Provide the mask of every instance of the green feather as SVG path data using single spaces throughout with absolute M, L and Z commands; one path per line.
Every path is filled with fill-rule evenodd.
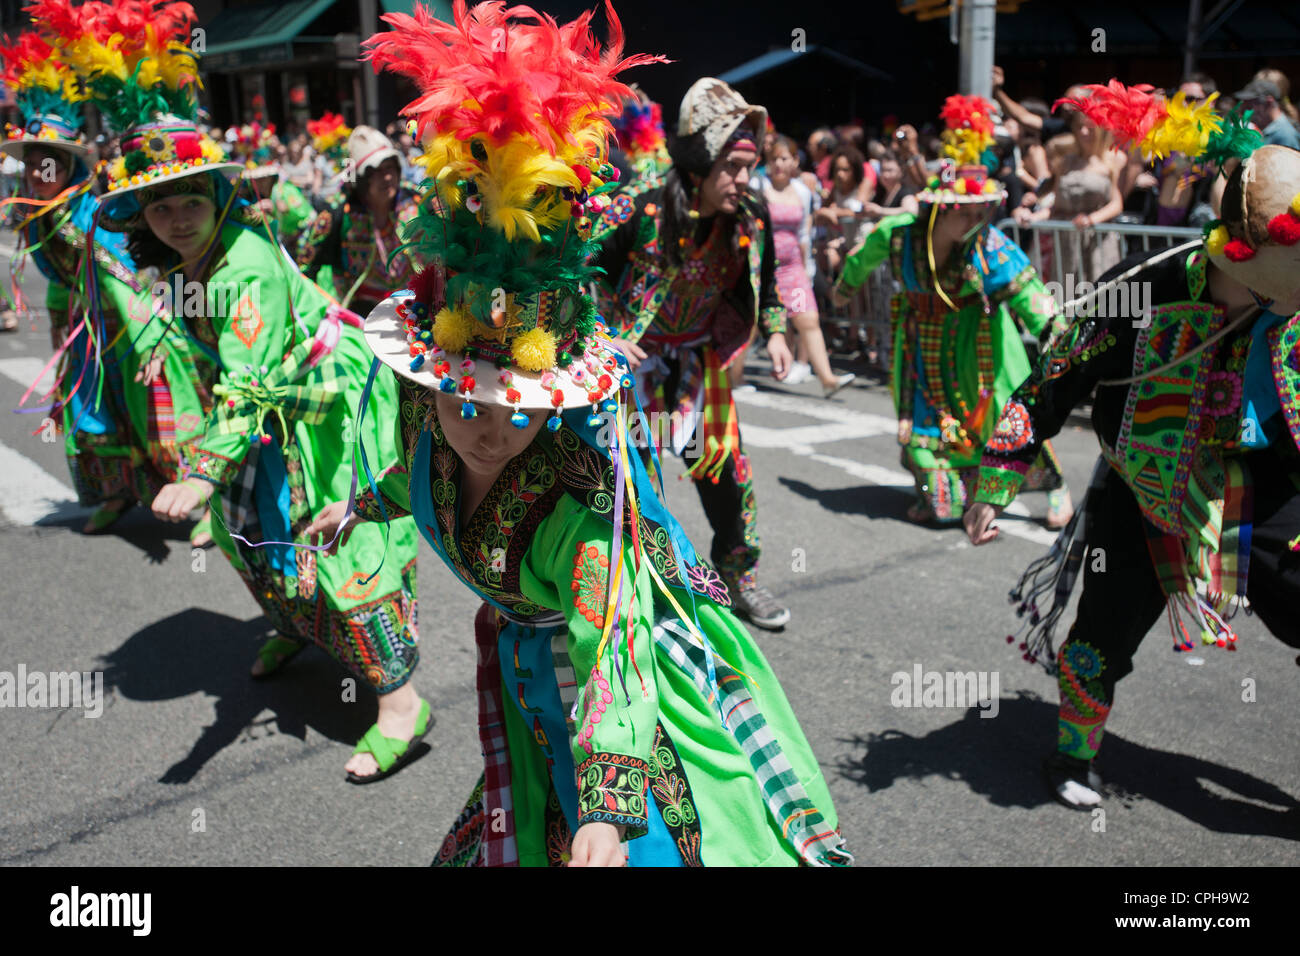
M 1207 147 L 1200 157 L 1203 162 L 1214 162 L 1221 168 L 1229 159 L 1245 159 L 1263 144 L 1263 136 L 1249 126 L 1250 111 L 1235 111 L 1222 117 L 1222 130 L 1211 134 Z

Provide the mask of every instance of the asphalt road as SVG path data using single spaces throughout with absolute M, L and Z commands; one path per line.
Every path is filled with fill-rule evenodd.
M 782 633 L 756 631 L 824 767 L 844 831 L 859 865 L 1294 865 L 1300 836 L 1300 683 L 1295 654 L 1250 619 L 1240 621 L 1241 651 L 1173 654 L 1163 624 L 1151 633 L 1119 690 L 1102 755 L 1108 785 L 1104 817 L 1069 811 L 1048 799 L 1038 771 L 1055 738 L 1055 683 L 1004 643 L 1014 618 L 1004 596 L 1020 572 L 1052 539 L 1040 526 L 1046 495 L 1026 494 L 1027 517 L 1009 517 L 999 542 L 974 550 L 960 531 L 917 528 L 902 518 L 909 499 L 883 386 L 861 379 L 832 403 L 817 398 L 817 385 L 775 386 L 757 358 L 749 366 L 758 391 L 740 397 L 745 440 L 752 458 L 764 554 L 760 577 L 794 612 Z M 428 864 L 479 774 L 470 596 L 423 547 L 419 584 L 422 661 L 413 681 L 437 714 L 426 755 L 388 781 L 360 788 L 345 783 L 342 766 L 377 712 L 373 697 L 342 701 L 344 670 L 313 649 L 265 684 L 246 676 L 267 623 L 219 552 L 192 554 L 183 528 L 162 525 L 138 508 L 107 537 L 83 538 L 61 444 L 31 435 L 41 415 L 0 415 L 0 671 L 101 671 L 105 682 L 102 716 L 88 720 L 75 710 L 2 708 L 0 730 L 9 771 L 0 776 L 0 862 L 13 865 Z M 981 718 L 979 707 L 891 707 L 892 674 L 924 671 L 984 672 L 999 679 L 997 717 Z M 50 352 L 45 321 L 0 338 L 0 405 L 11 410 Z M 1057 442 L 1071 485 L 1081 494 L 1095 457 L 1096 441 L 1082 421 Z M 707 524 L 692 489 L 672 462 L 667 497 L 695 541 L 707 552 Z

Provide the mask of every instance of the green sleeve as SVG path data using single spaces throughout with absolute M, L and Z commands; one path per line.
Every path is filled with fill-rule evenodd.
M 47 284 L 45 304 L 52 323 L 55 327 L 67 327 L 69 323 L 70 296 L 68 288 L 59 282 L 51 281 Z
M 868 235 L 860 247 L 846 258 L 838 284 L 845 294 L 849 294 L 865 283 L 872 272 L 889 257 L 892 233 L 895 228 L 905 227 L 915 221 L 915 217 L 911 213 L 881 219 L 877 225 Z
M 371 521 L 384 521 L 384 513 L 378 505 L 381 499 L 390 520 L 411 514 L 409 482 L 417 443 L 432 399 L 430 391 L 404 378 L 398 377 L 399 412 L 394 421 L 396 446 L 400 461 L 393 463 L 370 462 L 372 467 L 384 468 L 375 481 L 378 492 L 377 497 L 362 476 L 356 502 L 356 513 L 364 519 Z
M 625 827 L 628 839 L 647 833 L 647 788 L 652 747 L 659 706 L 652 632 L 654 609 L 652 582 L 647 564 L 636 577 L 624 577 L 623 600 L 607 646 L 601 648 L 601 634 L 606 619 L 613 530 L 610 523 L 566 495 L 540 527 L 521 571 L 521 589 L 541 605 L 562 609 L 568 625 L 568 649 L 578 687 L 573 753 L 578 779 L 579 824 L 605 822 Z M 631 546 L 621 542 L 625 575 L 631 575 L 633 556 Z M 630 649 L 625 633 L 630 601 L 632 625 Z
M 289 277 L 273 258 L 276 254 L 264 240 L 231 246 L 228 264 L 217 271 L 207 284 L 207 309 L 218 337 L 217 350 L 221 365 L 219 384 L 225 387 L 282 364 L 293 320 L 290 311 Z M 241 405 L 232 410 L 224 398 L 218 398 L 205 435 L 199 442 L 185 477 L 198 476 L 221 486 L 229 481 L 245 456 L 250 438 L 237 431 L 223 430 L 223 424 L 244 410 Z M 266 260 L 252 261 L 253 253 L 264 253 Z M 305 302 L 294 301 L 301 316 Z M 319 317 L 306 317 L 313 328 Z
M 1059 309 L 1032 265 L 1028 265 L 1018 276 L 990 297 L 996 303 L 1005 303 L 1014 318 L 1026 329 L 1041 340 L 1045 340 L 1058 334 L 1068 327 L 1069 321 L 1061 316 Z

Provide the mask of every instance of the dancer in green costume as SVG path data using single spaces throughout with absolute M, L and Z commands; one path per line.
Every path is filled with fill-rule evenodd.
M 169 351 L 147 383 L 140 382 L 145 354 L 136 345 L 150 314 L 147 307 L 130 314 L 123 306 L 130 290 L 143 288 L 122 236 L 94 232 L 98 206 L 88 163 L 89 150 L 79 134 L 84 106 L 75 96 L 77 73 L 58 51 L 60 36 L 37 18 L 37 29 L 21 34 L 13 46 L 3 50 L 6 79 L 13 85 L 28 120 L 22 130 L 13 129 L 0 150 L 25 161 L 24 198 L 9 200 L 24 210 L 20 257 L 30 254 L 47 282 L 46 303 L 58 366 L 55 410 L 61 419 L 70 471 L 81 504 L 98 507 L 83 530 L 87 533 L 102 533 L 139 500 L 149 501 L 165 483 L 175 480 L 186 452 L 203 429 L 203 411 L 195 397 L 197 381 L 184 346 Z M 196 543 L 203 543 L 202 529 L 196 529 Z
M 431 267 L 367 318 L 366 339 L 380 361 L 402 374 L 401 456 L 358 501 L 356 516 L 375 522 L 410 512 L 439 557 L 485 602 L 477 618 L 479 719 L 485 772 L 437 856 L 441 865 L 623 865 L 750 865 L 847 864 L 826 782 L 778 682 L 749 633 L 730 611 L 727 590 L 717 572 L 700 559 L 659 496 L 630 440 L 627 417 L 636 410 L 633 380 L 580 288 L 590 276 L 589 215 L 616 183 L 606 159 L 602 113 L 627 93 L 611 76 L 648 58 L 621 59 L 621 27 L 609 7 L 610 47 L 601 58 L 585 17 L 563 27 L 491 3 L 458 12 L 454 31 L 417 7 L 414 29 L 381 34 L 373 40 L 375 61 L 395 70 L 412 61 L 427 65 L 419 80 L 457 95 L 420 113 L 421 126 L 439 132 L 426 151 L 461 172 L 438 182 L 443 223 L 421 222 Z M 561 63 L 583 75 L 589 98 L 487 97 L 497 74 L 560 72 Z M 539 114 L 550 144 L 525 149 L 490 131 Z M 314 527 L 329 535 L 347 518 L 341 500 L 319 516 Z M 491 260 L 471 256 L 476 244 L 496 251 Z M 504 36 L 504 53 L 493 54 L 494 36 Z M 513 222 L 513 242 L 496 224 Z M 570 213 L 582 205 L 587 226 Z
M 431 724 L 430 708 L 408 683 L 418 659 L 415 619 L 415 532 L 410 520 L 358 530 L 338 560 L 319 565 L 308 526 L 312 512 L 349 493 L 354 453 L 383 459 L 394 455 L 395 380 L 386 372 L 373 379 L 371 412 L 362 423 L 351 419 L 366 386 L 370 362 L 356 316 L 332 306 L 268 236 L 259 215 L 238 200 L 231 181 L 243 167 L 221 161 L 205 148 L 193 119 L 193 59 L 180 44 L 186 18 L 160 10 L 154 29 L 166 50 L 152 75 L 182 78 L 175 88 L 162 80 L 148 91 L 135 86 L 144 72 L 90 74 L 99 105 L 122 133 L 122 162 L 113 168 L 101 227 L 128 232 L 136 262 L 174 280 L 149 289 L 150 307 L 167 313 L 150 326 L 152 342 L 179 331 L 190 341 L 203 385 L 216 403 L 181 479 L 163 487 L 152 503 L 156 516 L 177 521 L 211 497 L 214 537 L 278 633 L 261 651 L 252 675 L 266 676 L 309 643 L 317 643 L 379 694 L 379 718 L 347 765 L 349 780 L 362 783 L 380 779 L 399 767 Z M 103 43 L 90 35 L 85 42 L 92 63 Z M 152 112 L 161 100 L 177 113 Z
M 977 98 L 950 97 L 945 107 L 949 156 L 970 162 L 959 169 L 949 164 L 918 198 L 921 212 L 883 218 L 846 262 L 834 293 L 841 304 L 886 260 L 902 289 L 893 302 L 893 368 L 890 383 L 898 419 L 902 464 L 915 476 L 918 501 L 906 512 L 912 521 L 958 522 L 974 491 L 983 445 L 990 438 L 1003 405 L 1031 370 L 1017 322 L 1046 341 L 1058 310 L 1024 253 L 986 220 L 1005 194 L 974 159 L 989 105 Z M 1061 469 L 1050 447 L 1045 445 L 1033 486 L 1051 492 L 1048 526 L 1062 527 L 1073 512 Z

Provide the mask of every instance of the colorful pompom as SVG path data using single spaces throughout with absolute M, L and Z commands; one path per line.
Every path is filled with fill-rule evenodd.
M 439 347 L 450 353 L 459 353 L 463 351 L 474 334 L 476 322 L 466 311 L 444 308 L 435 316 L 433 330 L 434 338 Z
M 1240 239 L 1232 239 L 1224 245 L 1223 250 L 1224 254 L 1230 261 L 1237 262 L 1247 261 L 1255 256 L 1257 251 Z
M 512 349 L 512 358 L 517 366 L 528 371 L 539 372 L 552 368 L 556 362 L 556 343 L 554 337 L 548 332 L 539 328 L 534 328 L 519 335 L 515 338 Z

